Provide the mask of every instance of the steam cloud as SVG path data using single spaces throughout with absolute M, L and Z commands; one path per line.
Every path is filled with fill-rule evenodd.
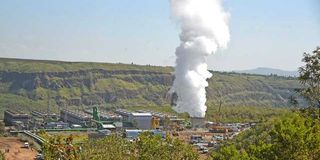
M 177 105 L 173 108 L 178 112 L 187 112 L 192 117 L 204 117 L 207 109 L 206 104 L 206 93 L 205 89 L 208 85 L 207 79 L 213 75 L 207 70 L 207 57 L 215 52 L 220 47 L 225 48 L 230 38 L 229 30 L 227 22 L 229 16 L 222 7 L 220 0 L 170 0 L 173 15 L 178 21 L 181 27 L 180 41 L 181 41 L 180 45 L 176 49 L 176 55 L 175 80 L 170 92 L 176 92 L 178 96 Z

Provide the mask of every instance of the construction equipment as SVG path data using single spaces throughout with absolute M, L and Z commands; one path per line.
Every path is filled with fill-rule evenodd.
M 114 126 L 112 121 L 101 121 L 100 117 L 100 113 L 97 107 L 96 106 L 92 108 L 93 110 L 92 114 L 93 116 L 92 122 L 96 123 L 98 129 L 105 129 L 106 127 L 110 127 L 115 128 L 115 126 Z
M 209 132 L 214 133 L 228 133 L 229 130 L 227 130 L 229 129 L 222 126 L 212 126 L 210 130 L 209 131 Z
M 95 105 L 93 108 L 93 119 L 97 121 L 100 121 L 100 113 L 97 107 Z
M 152 123 L 151 124 L 153 129 L 155 129 L 159 128 L 160 123 L 160 119 L 154 116 L 152 118 Z

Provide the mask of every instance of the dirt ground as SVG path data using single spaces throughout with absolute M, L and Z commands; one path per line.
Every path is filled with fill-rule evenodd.
M 178 132 L 179 134 L 179 136 L 177 138 L 187 143 L 189 143 L 191 135 L 201 135 L 203 139 L 209 142 L 212 141 L 212 137 L 213 135 L 217 135 L 218 134 L 210 133 L 206 130 L 187 130 Z
M 0 150 L 4 153 L 6 149 L 9 149 L 9 153 L 5 153 L 6 160 L 33 160 L 33 158 L 37 155 L 37 151 L 33 149 L 21 148 L 22 147 L 24 143 L 19 140 L 19 138 L 13 137 L 0 137 Z
M 212 136 L 215 134 L 211 133 L 210 133 L 206 130 L 186 130 L 178 132 L 179 134 L 180 135 L 174 138 L 179 138 L 177 139 L 181 140 L 186 143 L 189 143 L 191 135 L 200 135 L 202 136 L 204 140 L 208 141 L 212 141 Z M 204 160 L 208 159 L 209 155 L 209 153 L 207 154 L 200 154 L 199 160 Z M 197 151 L 197 148 L 195 147 L 194 146 L 194 150 Z

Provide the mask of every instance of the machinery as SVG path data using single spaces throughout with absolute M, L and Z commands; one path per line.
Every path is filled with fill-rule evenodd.
M 158 129 L 160 124 L 160 119 L 154 116 L 152 118 L 152 124 L 151 122 L 152 128 L 153 129 Z
M 100 113 L 97 107 L 95 107 L 97 106 L 93 107 L 93 113 L 92 111 L 93 117 L 92 121 L 96 123 L 98 129 L 105 129 L 106 127 L 110 129 L 111 128 L 115 128 L 113 124 L 111 123 L 113 122 L 104 122 L 100 120 Z
M 228 133 L 229 130 L 226 128 L 222 126 L 212 126 L 210 130 L 209 128 L 209 132 L 214 133 Z
M 93 119 L 97 121 L 100 121 L 100 113 L 97 107 L 95 107 L 97 106 L 93 107 Z

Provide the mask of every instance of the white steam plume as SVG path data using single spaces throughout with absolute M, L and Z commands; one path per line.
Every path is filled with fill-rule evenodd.
M 188 112 L 191 117 L 204 117 L 207 108 L 205 104 L 206 102 L 206 93 L 205 89 L 208 85 L 207 79 L 212 76 L 210 72 L 208 72 L 206 62 L 208 56 L 216 51 L 218 47 L 225 48 L 230 38 L 229 30 L 227 20 L 228 22 L 228 15 L 222 7 L 220 0 L 170 0 L 173 14 L 178 21 L 181 27 L 180 41 L 181 41 L 180 45 L 176 49 L 176 55 L 175 80 L 171 92 L 176 92 L 178 96 L 178 100 L 176 106 L 173 108 L 178 112 Z

